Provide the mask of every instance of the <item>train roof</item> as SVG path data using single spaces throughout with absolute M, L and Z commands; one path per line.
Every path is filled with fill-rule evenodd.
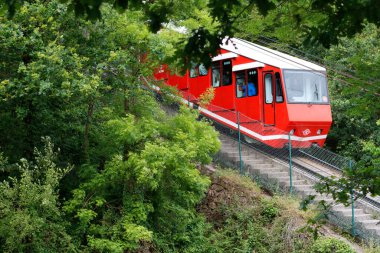
M 250 42 L 241 39 L 235 38 L 231 38 L 229 39 L 224 39 L 221 48 L 256 61 L 276 67 L 283 69 L 308 70 L 312 70 L 320 72 L 326 72 L 325 68 L 316 64 L 306 61 L 275 50 Z

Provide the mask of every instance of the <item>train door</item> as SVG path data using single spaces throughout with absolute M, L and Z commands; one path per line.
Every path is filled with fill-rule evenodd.
M 266 125 L 275 125 L 275 109 L 274 100 L 273 77 L 273 73 L 271 72 L 263 72 L 263 81 L 264 91 L 263 93 L 264 97 L 263 102 L 264 100 L 263 107 L 263 115 L 264 115 L 263 119 L 263 123 Z
M 251 119 L 260 120 L 260 113 L 261 113 L 259 105 L 260 101 L 259 92 L 259 77 L 257 68 L 248 69 L 240 70 L 235 72 L 235 92 L 236 98 L 235 102 L 236 106 L 236 109 L 244 115 Z
M 214 98 L 212 102 L 214 106 L 215 105 L 228 110 L 234 109 L 234 88 L 232 84 L 233 83 L 232 72 L 232 59 L 227 59 L 229 60 L 217 61 L 213 62 L 211 72 L 211 79 L 212 79 L 211 83 L 214 90 Z

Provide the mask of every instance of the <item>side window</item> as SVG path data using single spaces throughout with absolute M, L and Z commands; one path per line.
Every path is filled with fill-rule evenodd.
M 190 78 L 194 78 L 198 76 L 199 74 L 198 65 L 194 63 L 190 64 L 192 65 L 190 69 L 190 73 L 188 74 L 190 74 Z
M 201 76 L 204 76 L 208 75 L 208 70 L 202 62 L 201 65 L 200 63 L 198 67 L 199 71 L 199 75 Z
M 214 64 L 213 62 L 212 69 L 212 87 L 220 87 L 220 62 L 215 62 Z
M 265 102 L 268 104 L 272 103 L 273 101 L 272 81 L 272 74 L 266 74 L 264 79 L 265 85 Z
M 241 71 L 236 73 L 236 94 L 237 98 L 241 98 L 246 96 L 247 88 L 245 77 L 245 71 Z
M 251 69 L 249 70 L 248 71 L 248 96 L 256 96 L 258 93 L 258 73 L 257 69 Z
M 222 82 L 223 85 L 230 85 L 232 82 L 232 65 L 230 60 L 226 60 L 228 61 L 223 61 L 222 68 L 223 77 Z
M 283 96 L 283 92 L 281 82 L 281 78 L 279 73 L 277 71 L 275 74 L 275 80 L 276 98 L 276 102 L 283 102 L 284 100 Z

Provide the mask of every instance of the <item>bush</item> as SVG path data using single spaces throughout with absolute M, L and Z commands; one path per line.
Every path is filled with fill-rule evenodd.
M 262 202 L 262 204 L 263 208 L 261 212 L 261 215 L 266 222 L 272 222 L 274 218 L 278 216 L 280 210 L 278 209 L 272 201 L 266 201 L 268 200 Z
M 355 251 L 346 243 L 342 241 L 335 238 L 332 238 L 322 237 L 318 239 L 317 239 L 311 247 L 310 253 L 355 253 Z

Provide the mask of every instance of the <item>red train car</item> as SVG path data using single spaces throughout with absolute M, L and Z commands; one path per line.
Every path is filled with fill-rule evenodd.
M 214 90 L 214 98 L 208 108 L 200 108 L 201 113 L 210 118 L 235 129 L 237 128 L 235 113 L 230 112 L 239 112 L 241 120 L 240 129 L 244 135 L 275 147 L 283 147 L 288 141 L 290 132 L 293 146 L 298 147 L 307 147 L 313 144 L 323 146 L 332 122 L 331 109 L 329 101 L 326 74 L 326 69 L 313 63 L 237 38 L 229 38 L 220 47 L 220 54 L 212 59 L 212 65 L 208 70 L 201 64 L 196 64 L 183 76 L 172 75 L 168 69 L 164 67 L 155 74 L 155 79 L 164 79 L 166 84 L 176 87 L 192 98 L 199 98 L 201 94 L 212 86 Z

